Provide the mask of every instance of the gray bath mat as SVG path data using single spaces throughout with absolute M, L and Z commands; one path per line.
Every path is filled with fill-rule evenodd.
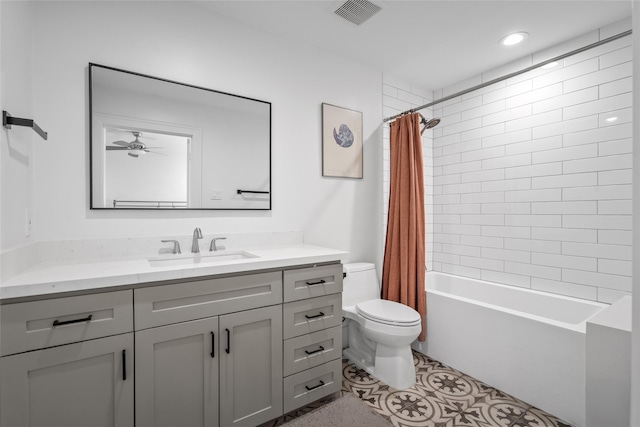
M 287 427 L 334 427 L 338 426 L 361 427 L 388 427 L 392 425 L 390 421 L 381 415 L 376 413 L 363 402 L 355 396 L 348 394 L 313 411 L 284 424 Z

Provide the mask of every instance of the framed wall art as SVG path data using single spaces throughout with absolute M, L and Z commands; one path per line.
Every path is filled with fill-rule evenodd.
M 363 179 L 363 147 L 362 112 L 323 103 L 322 108 L 322 175 L 328 177 L 338 177 Z

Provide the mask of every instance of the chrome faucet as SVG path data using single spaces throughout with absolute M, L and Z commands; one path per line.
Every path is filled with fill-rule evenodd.
M 216 241 L 219 240 L 226 240 L 226 237 L 220 237 L 216 238 L 213 238 L 211 241 L 210 247 L 209 251 L 217 251 L 218 249 L 216 245 Z
M 179 242 L 176 240 L 161 240 L 161 242 L 166 243 L 173 243 L 173 249 L 172 253 L 175 254 L 181 254 L 181 251 Z
M 198 240 L 203 238 L 203 236 L 200 228 L 195 228 L 193 235 L 193 239 L 191 252 L 194 253 L 198 253 L 200 252 Z

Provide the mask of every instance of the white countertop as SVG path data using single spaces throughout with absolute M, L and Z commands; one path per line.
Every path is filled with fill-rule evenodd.
M 349 252 L 303 244 L 297 245 L 250 249 L 246 251 L 258 257 L 245 259 L 224 261 L 199 265 L 164 266 L 156 267 L 151 265 L 148 258 L 119 257 L 87 259 L 80 261 L 62 263 L 58 262 L 40 263 L 0 283 L 0 299 L 18 298 L 86 290 L 106 290 L 110 287 L 214 275 L 246 272 L 250 271 L 335 261 L 345 259 Z M 195 255 L 191 254 L 174 255 L 168 254 L 161 257 L 149 257 L 156 259 Z M 199 254 L 204 257 L 211 253 Z

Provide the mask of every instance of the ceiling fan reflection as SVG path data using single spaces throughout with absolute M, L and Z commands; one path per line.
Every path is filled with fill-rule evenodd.
M 161 153 L 154 151 L 149 150 L 152 149 L 158 149 L 164 147 L 147 147 L 144 143 L 139 140 L 139 137 L 142 136 L 142 132 L 136 131 L 131 132 L 135 138 L 134 141 L 129 142 L 120 140 L 111 143 L 117 146 L 106 146 L 106 151 L 126 150 L 128 155 L 132 157 L 137 158 L 141 155 L 148 153 L 156 154 L 166 156 L 166 154 Z

